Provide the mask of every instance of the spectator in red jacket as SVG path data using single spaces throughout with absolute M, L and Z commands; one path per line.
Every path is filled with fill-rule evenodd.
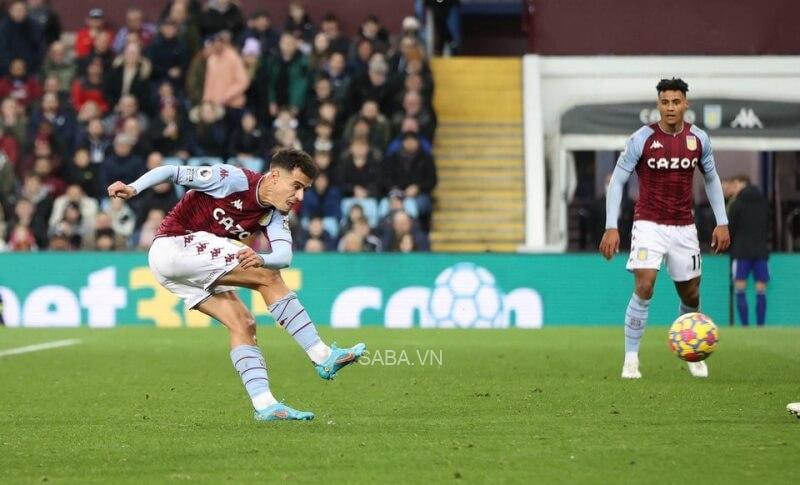
M 104 116 L 109 110 L 109 104 L 104 94 L 103 76 L 104 72 L 103 63 L 101 59 L 95 57 L 90 63 L 87 68 L 86 74 L 73 82 L 71 93 L 71 101 L 75 111 L 80 113 L 86 103 L 91 102 L 95 103 Z
M 9 69 L 9 74 L 0 78 L 0 98 L 13 97 L 23 106 L 27 108 L 30 104 L 39 99 L 42 95 L 42 88 L 36 77 L 28 75 L 25 61 L 20 58 L 16 58 L 11 61 Z
M 86 26 L 78 31 L 75 43 L 75 49 L 77 57 L 81 58 L 89 55 L 92 51 L 95 39 L 99 33 L 106 32 L 110 38 L 114 38 L 114 32 L 106 26 L 103 9 L 97 8 L 92 8 L 89 12 L 86 21 Z

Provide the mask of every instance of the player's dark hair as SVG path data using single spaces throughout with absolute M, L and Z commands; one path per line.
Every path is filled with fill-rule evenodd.
M 744 174 L 740 174 L 733 177 L 732 176 L 732 180 L 743 183 L 746 185 L 751 185 L 751 182 L 750 177 Z
M 681 79 L 672 77 L 672 79 L 661 79 L 656 87 L 658 93 L 666 91 L 681 91 L 685 96 L 689 89 L 687 83 Z
M 270 164 L 270 169 L 279 168 L 283 168 L 291 173 L 295 168 L 299 168 L 306 176 L 313 180 L 317 175 L 319 170 L 312 158 L 304 151 L 292 148 L 283 148 L 274 152 Z

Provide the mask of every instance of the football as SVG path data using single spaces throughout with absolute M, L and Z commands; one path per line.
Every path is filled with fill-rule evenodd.
M 670 348 L 680 359 L 691 362 L 698 362 L 704 360 L 714 352 L 719 340 L 719 335 L 717 327 L 709 317 L 701 313 L 696 312 L 682 315 L 673 322 L 669 330 L 668 341 Z

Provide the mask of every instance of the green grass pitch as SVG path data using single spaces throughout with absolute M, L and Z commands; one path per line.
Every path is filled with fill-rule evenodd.
M 665 326 L 649 326 L 641 350 L 643 380 L 625 382 L 619 377 L 622 361 L 622 328 L 556 328 L 533 331 L 320 329 L 326 340 L 348 345 L 363 339 L 371 350 L 372 363 L 348 367 L 332 382 L 322 382 L 293 340 L 274 327 L 260 328 L 260 343 L 266 354 L 274 395 L 297 408 L 316 412 L 312 422 L 255 423 L 249 401 L 228 358 L 227 335 L 222 328 L 168 330 L 148 328 L 45 330 L 0 329 L 0 350 L 60 339 L 80 338 L 80 345 L 0 358 L 0 483 L 158 483 L 162 482 L 241 483 L 307 482 L 416 483 L 800 483 L 800 422 L 785 411 L 786 402 L 800 401 L 800 329 L 722 329 L 719 350 L 709 359 L 710 379 L 692 379 L 683 363 L 668 352 Z

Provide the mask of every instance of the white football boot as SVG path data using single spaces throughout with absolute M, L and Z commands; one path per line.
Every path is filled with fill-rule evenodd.
M 708 377 L 708 368 L 704 360 L 699 362 L 687 362 L 690 373 L 695 377 L 699 377 L 703 378 Z
M 638 353 L 634 352 L 626 352 L 621 377 L 625 379 L 637 379 L 641 378 L 641 374 L 639 370 L 639 362 Z
M 787 405 L 787 409 L 790 413 L 794 415 L 800 419 L 800 402 L 795 402 Z

